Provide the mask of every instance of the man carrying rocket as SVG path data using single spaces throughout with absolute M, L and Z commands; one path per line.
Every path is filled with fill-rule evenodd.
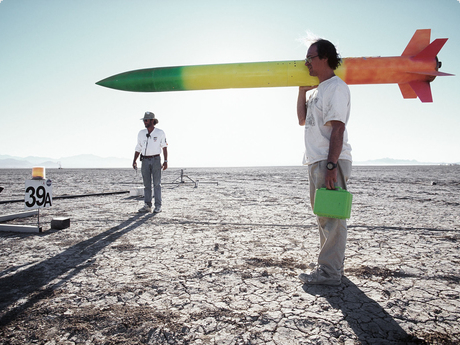
M 335 46 L 329 41 L 321 39 L 313 43 L 308 50 L 305 62 L 311 76 L 316 76 L 319 80 L 319 86 L 299 87 L 297 110 L 299 125 L 305 126 L 305 151 L 304 164 L 308 165 L 311 204 L 313 209 L 316 190 L 320 188 L 334 189 L 340 187 L 347 190 L 346 184 L 352 169 L 351 147 L 348 142 L 346 127 L 350 114 L 350 93 L 348 85 L 333 72 L 341 64 L 341 59 L 337 53 Z M 320 236 L 320 250 L 317 267 L 309 274 L 301 273 L 298 278 L 306 284 L 340 285 L 343 271 L 347 233 L 347 227 L 346 220 L 317 216 Z M 309 90 L 313 90 L 307 101 L 306 95 Z

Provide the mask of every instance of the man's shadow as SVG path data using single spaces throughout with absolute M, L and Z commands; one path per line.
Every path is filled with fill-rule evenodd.
M 352 282 L 348 278 L 342 277 L 342 285 L 346 289 L 337 289 L 337 287 L 333 287 L 318 285 L 303 285 L 303 290 L 307 293 L 316 296 L 324 297 L 334 309 L 341 310 L 345 320 L 353 331 L 361 344 L 424 344 L 421 340 L 408 334 L 379 304 L 367 296 Z
M 17 317 L 20 313 L 25 311 L 39 301 L 52 294 L 54 290 L 92 264 L 92 258 L 100 251 L 127 233 L 135 229 L 145 222 L 149 219 L 155 216 L 155 214 L 137 214 L 118 225 L 111 228 L 93 237 L 72 246 L 56 256 L 40 262 L 26 269 L 20 271 L 12 275 L 0 278 L 0 326 L 7 325 Z M 26 298 L 27 301 L 5 312 L 5 309 Z M 48 286 L 52 281 L 59 278 L 58 282 Z

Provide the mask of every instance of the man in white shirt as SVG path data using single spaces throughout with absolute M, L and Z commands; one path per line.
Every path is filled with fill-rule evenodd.
M 161 212 L 162 199 L 161 198 L 161 169 L 166 170 L 168 166 L 167 159 L 168 155 L 167 148 L 167 143 L 164 131 L 154 126 L 159 122 L 152 112 L 145 112 L 144 116 L 141 120 L 144 122 L 145 128 L 138 133 L 137 145 L 136 145 L 133 163 L 133 168 L 137 170 L 137 160 L 140 155 L 142 163 L 141 169 L 144 185 L 144 199 L 145 205 L 138 212 L 152 212 L 152 182 L 153 180 L 154 204 L 154 213 Z M 162 165 L 160 153 L 163 153 L 164 161 Z
M 313 210 L 316 190 L 320 188 L 335 189 L 337 186 L 347 190 L 346 183 L 351 173 L 352 166 L 351 147 L 348 143 L 348 138 L 346 127 L 350 114 L 350 94 L 348 86 L 339 78 L 335 75 L 334 70 L 340 65 L 341 60 L 333 44 L 326 40 L 320 39 L 313 43 L 308 50 L 306 58 L 306 65 L 311 76 L 317 76 L 320 84 L 316 87 L 300 87 L 297 104 L 297 112 L 299 124 L 305 127 L 305 151 L 304 164 L 308 164 L 310 191 L 310 199 Z M 322 217 L 317 217 L 320 235 L 320 252 L 318 258 L 318 266 L 309 274 L 301 273 L 298 278 L 306 284 L 340 285 L 343 272 L 347 231 L 346 220 Z M 309 90 L 313 90 L 308 101 L 306 95 Z

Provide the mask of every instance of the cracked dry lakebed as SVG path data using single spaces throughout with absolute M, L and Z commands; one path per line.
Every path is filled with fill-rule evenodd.
M 186 169 L 187 183 L 173 183 L 180 174 L 180 169 L 169 169 L 163 173 L 163 213 L 140 214 L 136 211 L 143 205 L 142 197 L 109 192 L 128 191 L 141 186 L 141 177 L 129 169 L 50 169 L 46 173 L 53 183 L 53 205 L 40 211 L 41 233 L 0 232 L 0 344 L 331 344 L 459 344 L 460 290 L 460 166 L 355 166 L 348 188 L 353 195 L 352 215 L 349 221 L 344 278 L 338 287 L 304 285 L 297 279 L 300 273 L 310 271 L 315 265 L 319 249 L 318 228 L 308 200 L 308 177 L 306 167 L 281 167 Z M 24 202 L 5 202 L 24 197 L 24 183 L 30 176 L 30 170 L 4 170 L 0 171 L 0 185 L 5 188 L 0 194 L 2 214 L 24 212 Z M 49 228 L 54 217 L 70 217 L 70 227 L 60 230 Z M 6 224 L 31 225 L 37 224 L 37 216 L 9 220 Z M 56 198 L 66 196 L 81 195 L 75 198 Z

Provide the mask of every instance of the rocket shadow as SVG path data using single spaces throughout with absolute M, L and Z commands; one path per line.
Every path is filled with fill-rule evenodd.
M 21 313 L 32 307 L 36 303 L 52 294 L 54 290 L 92 264 L 92 260 L 95 255 L 103 249 L 124 235 L 140 226 L 149 219 L 155 216 L 155 214 L 137 214 L 118 225 L 113 227 L 93 237 L 78 243 L 68 248 L 61 253 L 57 255 L 11 275 L 4 277 L 0 276 L 0 326 L 4 326 L 13 321 Z M 58 279 L 58 281 L 48 286 L 54 279 Z M 7 308 L 16 304 L 20 304 L 8 310 Z M 18 303 L 25 299 L 25 303 Z
M 382 306 L 370 298 L 353 283 L 348 278 L 342 277 L 342 284 L 343 290 L 336 287 L 317 285 L 312 286 L 304 284 L 303 289 L 305 292 L 314 296 L 320 296 L 326 299 L 333 309 L 342 310 L 343 318 L 352 330 L 361 344 L 389 343 L 396 344 L 419 344 L 423 343 L 417 338 L 407 333 Z

